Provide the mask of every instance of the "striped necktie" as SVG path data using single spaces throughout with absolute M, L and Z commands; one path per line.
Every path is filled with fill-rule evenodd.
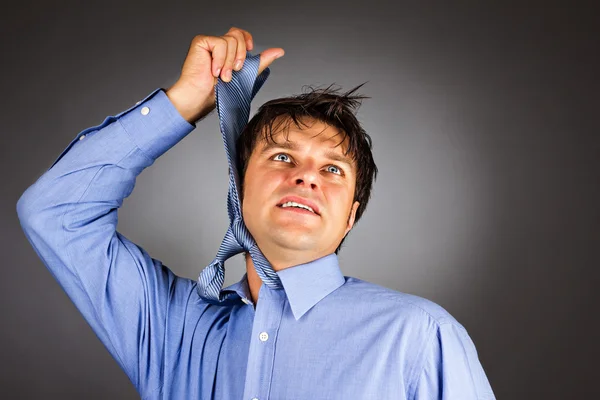
M 267 68 L 258 76 L 260 55 L 253 56 L 249 52 L 241 70 L 232 72 L 232 78 L 230 82 L 223 82 L 219 77 L 215 90 L 217 111 L 229 167 L 229 185 L 227 203 L 230 225 L 222 242 L 215 258 L 199 275 L 197 289 L 200 297 L 212 304 L 227 304 L 237 295 L 231 291 L 222 291 L 225 274 L 225 260 L 235 255 L 245 251 L 249 253 L 255 266 L 256 271 L 262 282 L 272 289 L 283 289 L 280 279 L 262 253 L 244 223 L 238 193 L 240 185 L 240 169 L 237 163 L 236 142 L 248 121 L 251 101 L 267 79 L 271 71 Z

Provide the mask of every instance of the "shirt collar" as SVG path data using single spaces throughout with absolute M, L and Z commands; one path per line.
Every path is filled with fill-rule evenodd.
M 247 278 L 247 273 L 245 273 L 241 280 L 227 287 L 222 289 L 222 291 L 232 291 L 238 294 L 238 295 L 245 303 L 249 304 L 251 301 L 251 294 L 248 283 Z
M 325 297 L 341 286 L 345 283 L 345 279 L 339 268 L 338 259 L 337 254 L 333 253 L 310 262 L 281 270 L 276 272 L 280 278 L 284 287 L 292 311 L 297 321 L 309 310 Z
M 296 320 L 298 320 L 309 310 L 321 300 L 345 283 L 345 279 L 340 269 L 337 255 L 333 253 L 307 263 L 297 265 L 276 272 L 282 283 L 292 311 Z M 250 293 L 247 280 L 247 274 L 245 274 L 240 281 L 224 289 L 234 291 L 243 299 L 251 299 Z

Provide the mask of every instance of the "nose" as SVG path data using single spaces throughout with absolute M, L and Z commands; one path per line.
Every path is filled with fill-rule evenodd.
M 317 185 L 313 182 L 308 182 L 301 178 L 297 178 L 296 180 L 296 184 L 300 186 L 305 185 L 307 188 L 310 183 L 310 189 L 316 189 L 317 187 Z
M 307 165 L 304 167 L 296 169 L 296 172 L 293 177 L 294 182 L 296 186 L 303 186 L 309 188 L 313 190 L 319 186 L 318 183 L 319 176 L 317 171 L 309 165 Z

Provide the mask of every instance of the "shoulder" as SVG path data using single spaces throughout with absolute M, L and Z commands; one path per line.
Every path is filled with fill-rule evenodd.
M 474 344 L 466 330 L 449 312 L 440 305 L 428 299 L 419 296 L 401 292 L 353 277 L 345 277 L 345 283 L 337 290 L 340 301 L 352 305 L 352 311 L 346 315 L 360 315 L 361 322 L 365 325 L 377 327 L 379 337 L 387 337 L 391 332 L 391 348 L 396 349 L 403 360 L 410 363 L 407 386 L 413 394 L 410 398 L 441 398 L 441 393 L 448 393 L 450 398 L 473 399 L 495 399 L 493 393 L 481 364 Z
M 367 307 L 373 310 L 380 310 L 383 312 L 391 313 L 401 318 L 433 325 L 438 328 L 442 325 L 450 324 L 462 328 L 462 326 L 447 310 L 440 305 L 426 298 L 411 294 L 398 291 L 373 283 L 353 277 L 345 276 L 346 283 L 339 288 L 339 295 L 350 300 L 354 307 Z

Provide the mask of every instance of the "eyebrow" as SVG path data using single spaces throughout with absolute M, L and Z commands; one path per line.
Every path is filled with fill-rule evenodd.
M 300 146 L 296 142 L 286 141 L 282 143 L 277 143 L 269 142 L 265 145 L 263 147 L 260 153 L 262 155 L 274 149 L 280 149 L 296 151 L 300 150 Z M 332 150 L 328 150 L 324 152 L 325 157 L 331 160 L 346 164 L 351 168 L 354 164 L 352 159 L 347 157 Z

